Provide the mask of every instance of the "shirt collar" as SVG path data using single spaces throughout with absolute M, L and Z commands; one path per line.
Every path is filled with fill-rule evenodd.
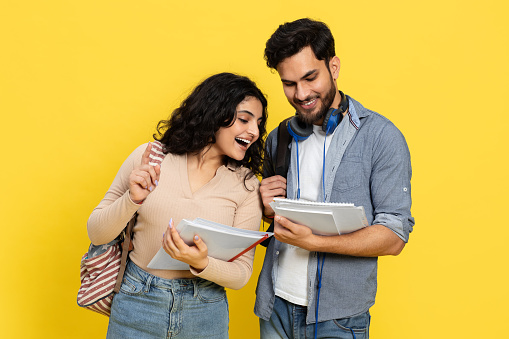
M 360 124 L 360 120 L 355 108 L 355 107 L 351 98 L 347 97 L 349 101 L 348 111 L 347 115 L 349 119 L 350 124 L 352 124 L 358 131 Z

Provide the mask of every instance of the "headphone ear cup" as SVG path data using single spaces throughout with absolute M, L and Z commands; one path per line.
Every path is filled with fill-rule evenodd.
M 325 131 L 327 135 L 332 133 L 341 121 L 342 117 L 342 114 L 334 114 L 336 115 L 331 114 L 328 118 L 327 121 L 324 120 Z
M 341 122 L 342 116 L 336 109 L 332 108 L 331 107 L 325 116 L 324 119 L 322 126 L 322 129 L 326 134 L 327 135 L 332 133 L 340 122 Z
M 333 133 L 336 127 L 339 125 L 343 118 L 343 113 L 347 111 L 349 107 L 349 102 L 347 96 L 343 92 L 339 90 L 342 99 L 339 106 L 337 110 L 333 108 L 330 108 L 324 118 L 322 126 L 322 130 L 327 134 Z
M 313 131 L 312 127 L 305 123 L 300 121 L 297 117 L 294 117 L 288 122 L 287 127 L 289 133 L 296 141 L 300 141 L 305 140 L 311 135 Z

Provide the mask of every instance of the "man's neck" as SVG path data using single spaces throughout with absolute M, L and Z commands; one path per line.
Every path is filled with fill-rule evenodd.
M 330 108 L 338 109 L 342 99 L 341 95 L 338 90 L 337 92 L 336 90 L 336 94 L 333 102 Z

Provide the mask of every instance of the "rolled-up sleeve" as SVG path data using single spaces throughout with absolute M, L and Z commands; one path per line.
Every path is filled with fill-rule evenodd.
M 388 227 L 406 243 L 415 223 L 410 211 L 411 205 L 411 186 L 410 182 L 412 174 L 410 158 L 410 153 L 405 138 L 401 133 L 393 124 L 388 122 L 376 138 L 376 142 L 373 149 L 372 168 L 370 186 L 375 219 L 372 224 L 379 224 Z

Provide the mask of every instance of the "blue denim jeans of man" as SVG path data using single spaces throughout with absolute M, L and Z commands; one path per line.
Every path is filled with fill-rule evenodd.
M 260 339 L 278 339 L 282 338 L 289 339 L 312 339 L 315 335 L 315 324 L 306 325 L 306 319 L 307 307 L 294 304 L 276 296 L 272 314 L 268 322 L 260 318 Z M 369 332 L 370 316 L 369 311 L 352 317 L 319 322 L 317 330 L 317 338 L 364 339 L 369 339 Z
M 228 338 L 228 327 L 229 319 L 226 293 L 223 287 L 209 281 L 200 278 L 190 279 L 165 279 L 157 277 L 146 272 L 132 262 L 128 262 L 120 292 L 113 299 L 111 314 L 107 334 L 107 339 L 125 339 L 134 338 L 138 339 L 153 338 L 197 339 L 201 338 L 214 339 Z

